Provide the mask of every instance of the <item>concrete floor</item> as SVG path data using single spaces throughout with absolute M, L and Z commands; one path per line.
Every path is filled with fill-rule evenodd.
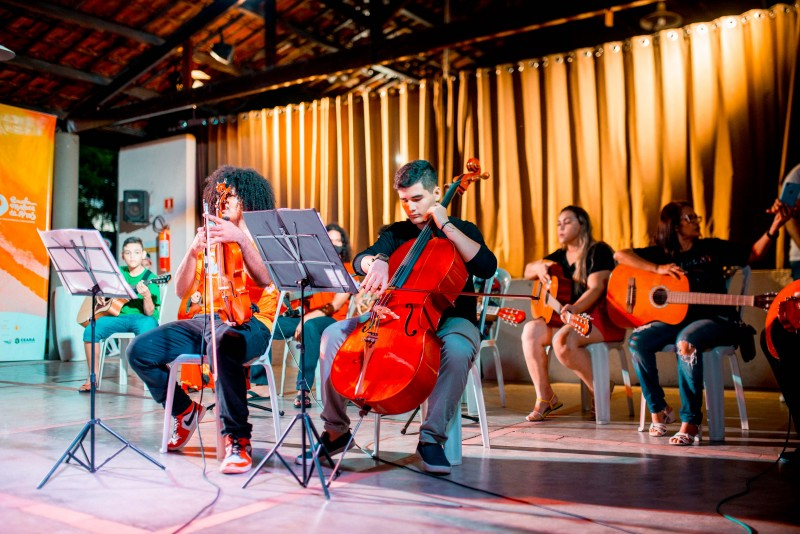
M 326 502 L 318 478 L 303 489 L 280 464 L 270 462 L 246 490 L 241 487 L 247 477 L 219 475 L 214 454 L 214 418 L 208 418 L 200 427 L 207 453 L 206 470 L 197 433 L 182 453 L 158 454 L 163 411 L 144 392 L 136 377 L 128 386 L 119 386 L 117 362 L 111 360 L 97 398 L 97 414 L 105 424 L 167 467 L 163 471 L 127 448 L 93 474 L 72 464 L 61 466 L 41 491 L 36 488 L 89 418 L 89 396 L 74 392 L 85 378 L 85 362 L 32 362 L 0 364 L 0 403 L 4 408 L 1 439 L 0 532 L 68 533 L 77 532 L 117 533 L 174 532 L 192 520 L 181 532 L 219 532 L 233 527 L 242 532 L 412 532 L 515 531 L 538 532 L 740 532 L 744 529 L 714 513 L 719 500 L 743 490 L 748 479 L 770 469 L 753 484 L 750 493 L 723 506 L 723 512 L 740 519 L 762 533 L 800 531 L 800 468 L 787 464 L 773 465 L 785 441 L 788 412 L 775 392 L 747 391 L 751 430 L 745 436 L 739 428 L 735 400 L 730 392 L 726 396 L 726 442 L 679 449 L 636 430 L 639 423 L 628 416 L 623 389 L 614 390 L 611 425 L 598 426 L 580 410 L 577 384 L 556 384 L 555 388 L 564 405 L 549 421 L 536 424 L 523 421 L 534 402 L 532 385 L 507 384 L 507 408 L 500 407 L 496 383 L 484 384 L 492 449 L 482 448 L 478 426 L 465 420 L 463 431 L 463 463 L 448 477 L 435 478 L 419 473 L 419 462 L 414 454 L 417 424 L 402 436 L 403 417 L 387 418 L 382 425 L 381 457 L 404 467 L 378 463 L 354 450 L 344 462 L 344 474 L 331 486 L 331 500 Z M 253 412 L 255 458 L 260 460 L 276 441 L 268 413 Z M 98 465 L 117 450 L 115 438 L 98 428 L 95 451 Z M 282 451 L 290 459 L 299 452 L 300 431 L 293 431 Z M 355 440 L 362 446 L 372 446 L 372 420 L 366 421 Z M 280 400 L 286 426 L 295 412 L 291 405 L 293 393 Z M 677 390 L 668 390 L 669 403 L 678 408 Z M 311 412 L 319 429 L 318 408 Z M 638 410 L 637 387 L 633 396 Z

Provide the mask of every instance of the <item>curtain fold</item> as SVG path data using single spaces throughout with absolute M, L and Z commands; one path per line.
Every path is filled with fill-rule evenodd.
M 475 222 L 504 267 L 518 277 L 526 264 L 558 248 L 555 221 L 560 210 L 571 203 L 583 206 L 592 218 L 595 236 L 618 248 L 649 244 L 661 206 L 672 199 L 689 199 L 703 218 L 704 235 L 751 242 L 767 227 L 764 211 L 771 204 L 781 180 L 780 160 L 792 72 L 798 43 L 798 15 L 794 5 L 778 4 L 771 8 L 587 48 L 490 68 L 390 86 L 380 90 L 244 113 L 208 126 L 208 169 L 225 164 L 254 167 L 273 182 L 280 207 L 319 209 L 324 222 L 338 221 L 349 233 L 356 252 L 373 241 L 380 227 L 403 216 L 391 183 L 396 169 L 411 159 L 428 159 L 438 171 L 442 185 L 463 172 L 468 158 L 477 156 L 492 179 L 473 186 L 453 207 L 452 213 Z

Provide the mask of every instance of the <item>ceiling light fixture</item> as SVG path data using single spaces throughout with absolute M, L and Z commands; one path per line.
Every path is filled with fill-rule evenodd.
M 0 61 L 8 61 L 14 58 L 16 54 L 15 53 L 15 52 L 6 47 L 2 45 L 0 45 Z
M 640 19 L 640 27 L 646 31 L 657 32 L 666 29 L 679 27 L 683 21 L 682 16 L 677 13 L 666 10 L 666 2 L 657 2 L 655 11 L 645 16 Z
M 210 54 L 214 59 L 226 66 L 230 64 L 233 58 L 234 50 L 234 46 L 224 42 L 224 38 L 220 30 L 220 41 L 214 44 L 211 49 Z

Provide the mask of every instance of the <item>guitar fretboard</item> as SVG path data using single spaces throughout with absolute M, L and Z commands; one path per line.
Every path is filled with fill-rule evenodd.
M 710 293 L 682 292 L 668 291 L 667 302 L 675 304 L 696 304 L 713 305 L 736 306 L 755 306 L 755 297 L 751 295 L 738 295 Z

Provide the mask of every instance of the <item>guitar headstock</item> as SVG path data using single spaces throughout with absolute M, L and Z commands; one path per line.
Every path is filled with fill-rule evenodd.
M 762 309 L 768 311 L 771 305 L 777 296 L 778 293 L 772 292 L 754 296 L 754 306 Z
M 502 320 L 512 325 L 516 326 L 525 321 L 526 317 L 526 313 L 522 310 L 511 308 L 500 308 L 497 313 L 497 317 Z
M 563 314 L 566 315 L 566 323 L 570 326 L 579 334 L 584 337 L 588 337 L 592 327 L 591 323 L 591 319 L 586 313 L 578 314 L 567 313 Z

